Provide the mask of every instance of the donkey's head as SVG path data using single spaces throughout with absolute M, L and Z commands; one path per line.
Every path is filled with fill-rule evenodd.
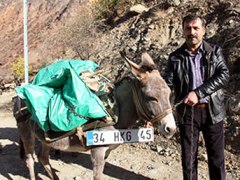
M 133 93 L 134 101 L 137 111 L 139 118 L 151 122 L 154 126 L 159 125 L 157 126 L 160 133 L 166 137 L 169 138 L 174 134 L 176 130 L 176 126 L 170 102 L 170 89 L 160 74 L 155 63 L 154 62 L 147 52 L 143 52 L 141 57 L 142 61 L 139 65 L 131 61 L 125 57 L 125 59 L 131 70 L 131 71 L 136 77 L 133 84 Z

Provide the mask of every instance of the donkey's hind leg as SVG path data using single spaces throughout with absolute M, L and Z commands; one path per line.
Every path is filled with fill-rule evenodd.
M 93 179 L 95 180 L 99 180 L 103 179 L 102 177 L 105 164 L 105 155 L 108 148 L 109 147 L 105 147 L 99 146 L 100 147 L 95 147 L 91 149 L 91 158 L 93 169 Z
M 30 124 L 29 120 L 28 120 L 24 122 L 17 123 L 19 135 L 20 137 L 19 146 L 20 144 L 20 155 L 22 159 L 25 159 L 26 166 L 28 167 L 30 179 L 33 180 L 35 179 L 34 164 L 34 159 L 33 157 L 34 153 L 35 141 L 35 137 Z
M 41 143 L 41 148 L 38 154 L 38 159 L 40 163 L 41 161 L 41 165 L 42 164 L 44 168 L 47 172 L 51 179 L 56 180 L 58 180 L 59 179 L 55 172 L 50 164 L 49 159 L 49 157 L 50 147 L 43 143 Z

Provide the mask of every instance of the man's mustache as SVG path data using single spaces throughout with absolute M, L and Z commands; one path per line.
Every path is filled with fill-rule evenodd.
M 187 39 L 197 38 L 197 36 L 191 35 L 187 36 Z

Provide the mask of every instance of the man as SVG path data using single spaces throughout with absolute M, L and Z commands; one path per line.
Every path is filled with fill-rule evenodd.
M 196 180 L 198 172 L 197 169 L 197 163 L 198 140 L 200 131 L 202 131 L 206 147 L 208 159 L 209 174 L 211 180 L 226 180 L 224 157 L 224 135 L 223 120 L 225 116 L 224 101 L 224 97 L 222 89 L 224 85 L 226 85 L 229 79 L 229 72 L 224 60 L 221 48 L 215 45 L 212 45 L 203 40 L 206 29 L 205 28 L 205 21 L 201 16 L 189 15 L 183 18 L 182 26 L 185 39 L 185 43 L 177 50 L 170 54 L 168 66 L 165 80 L 174 91 L 175 99 L 175 103 L 183 101 L 184 102 L 175 108 L 178 116 L 181 143 L 182 153 L 182 167 L 184 180 Z

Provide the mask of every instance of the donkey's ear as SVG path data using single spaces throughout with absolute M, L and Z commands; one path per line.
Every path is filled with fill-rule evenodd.
M 141 58 L 142 61 L 140 65 L 142 69 L 147 71 L 151 71 L 155 69 L 157 69 L 157 68 L 153 60 L 149 54 L 145 51 L 145 52 L 142 53 Z
M 128 58 L 125 53 L 126 52 L 120 51 L 121 56 L 123 57 L 125 61 L 124 61 L 127 65 L 131 71 L 136 77 L 141 79 L 145 77 L 146 77 L 146 75 L 145 71 L 143 71 L 139 65 L 128 59 Z

